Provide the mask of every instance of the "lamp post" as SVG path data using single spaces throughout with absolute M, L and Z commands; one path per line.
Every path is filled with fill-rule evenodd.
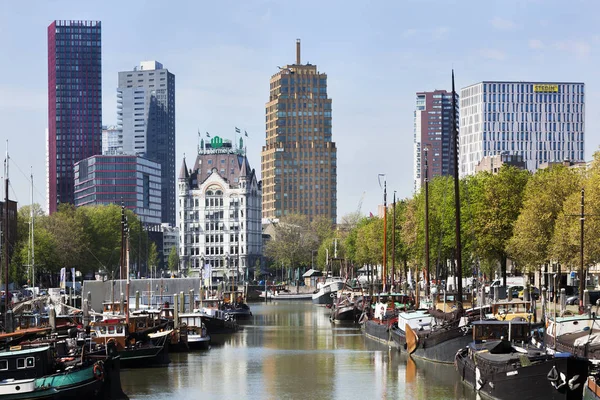
M 204 282 L 204 265 L 205 267 L 204 253 L 201 253 L 200 256 L 201 265 L 200 268 L 200 309 L 204 308 L 203 307 L 203 300 L 204 294 L 203 290 Z

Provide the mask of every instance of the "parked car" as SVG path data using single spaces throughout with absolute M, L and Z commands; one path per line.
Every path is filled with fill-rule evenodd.
M 536 287 L 532 287 L 534 286 L 530 287 L 530 295 L 532 299 L 538 300 L 540 296 L 540 290 Z M 522 299 L 524 298 L 524 289 L 520 291 L 518 295 L 519 298 Z

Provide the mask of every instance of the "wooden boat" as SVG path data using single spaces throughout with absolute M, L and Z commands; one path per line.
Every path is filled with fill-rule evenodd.
M 409 296 L 401 293 L 382 293 L 376 296 L 381 300 L 371 306 L 367 306 L 367 312 L 363 312 L 359 320 L 361 324 L 364 335 L 369 338 L 390 346 L 398 346 L 392 337 L 392 327 L 397 325 L 398 313 L 411 308 L 412 304 Z M 368 298 L 364 300 L 365 306 L 368 302 Z M 371 317 L 367 317 L 372 311 Z
M 473 341 L 465 348 L 458 351 L 456 355 L 456 367 L 462 382 L 471 387 L 485 397 L 495 399 L 535 398 L 544 399 L 565 399 L 570 400 L 581 399 L 588 374 L 588 360 L 568 353 L 556 353 L 552 355 L 541 349 L 526 345 L 530 328 L 529 322 L 517 321 L 480 321 L 473 323 Z M 515 343 L 520 340 L 524 343 L 519 346 Z
M 162 335 L 153 340 L 148 335 L 159 330 L 156 326 L 142 331 L 143 323 L 132 318 L 133 322 L 140 330 L 132 332 L 124 319 L 115 318 L 91 323 L 92 341 L 97 344 L 106 346 L 109 342 L 115 344 L 118 353 L 121 359 L 121 366 L 124 368 L 138 368 L 160 366 L 165 366 L 169 364 L 168 347 L 170 335 Z
M 111 354 L 98 357 L 96 359 L 84 356 L 82 361 L 81 356 L 57 358 L 54 350 L 50 345 L 30 348 L 16 348 L 0 353 L 0 399 L 12 400 L 31 399 L 67 399 L 78 400 L 83 398 L 88 399 L 127 399 L 121 388 L 119 359 Z
M 340 278 L 327 278 L 326 282 L 317 284 L 317 290 L 311 295 L 313 304 L 325 305 L 329 304 L 333 304 L 337 291 L 342 289 L 344 286 L 344 281 Z

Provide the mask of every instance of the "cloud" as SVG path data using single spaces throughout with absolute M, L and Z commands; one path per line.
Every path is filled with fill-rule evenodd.
M 433 29 L 431 35 L 432 35 L 432 39 L 437 40 L 445 39 L 446 38 L 449 31 L 448 27 L 443 26 Z
M 537 39 L 530 39 L 528 43 L 530 48 L 533 49 L 542 49 L 544 48 L 544 44 L 541 40 Z
M 502 51 L 497 49 L 487 48 L 479 51 L 480 56 L 484 58 L 499 61 L 505 60 L 506 56 L 505 52 Z
M 416 35 L 418 31 L 415 29 L 408 29 L 404 31 L 403 30 L 402 35 L 405 39 L 406 38 L 412 37 Z
M 579 58 L 585 58 L 590 55 L 591 50 L 591 46 L 588 42 L 584 41 L 574 40 L 561 40 L 563 41 L 558 41 L 554 43 L 554 47 L 559 50 L 566 52 L 572 53 Z
M 500 30 L 511 31 L 516 29 L 516 25 L 512 21 L 500 18 L 501 17 L 494 17 L 490 22 L 492 26 L 496 29 Z

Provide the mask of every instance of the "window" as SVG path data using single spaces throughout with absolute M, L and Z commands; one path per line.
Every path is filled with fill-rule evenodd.
M 17 369 L 24 369 L 25 367 L 25 358 L 21 358 L 17 359 Z
M 8 370 L 8 360 L 0 360 L 0 371 L 4 370 Z
M 33 368 L 35 365 L 35 358 L 33 357 L 27 357 L 26 360 L 26 367 L 29 368 Z

